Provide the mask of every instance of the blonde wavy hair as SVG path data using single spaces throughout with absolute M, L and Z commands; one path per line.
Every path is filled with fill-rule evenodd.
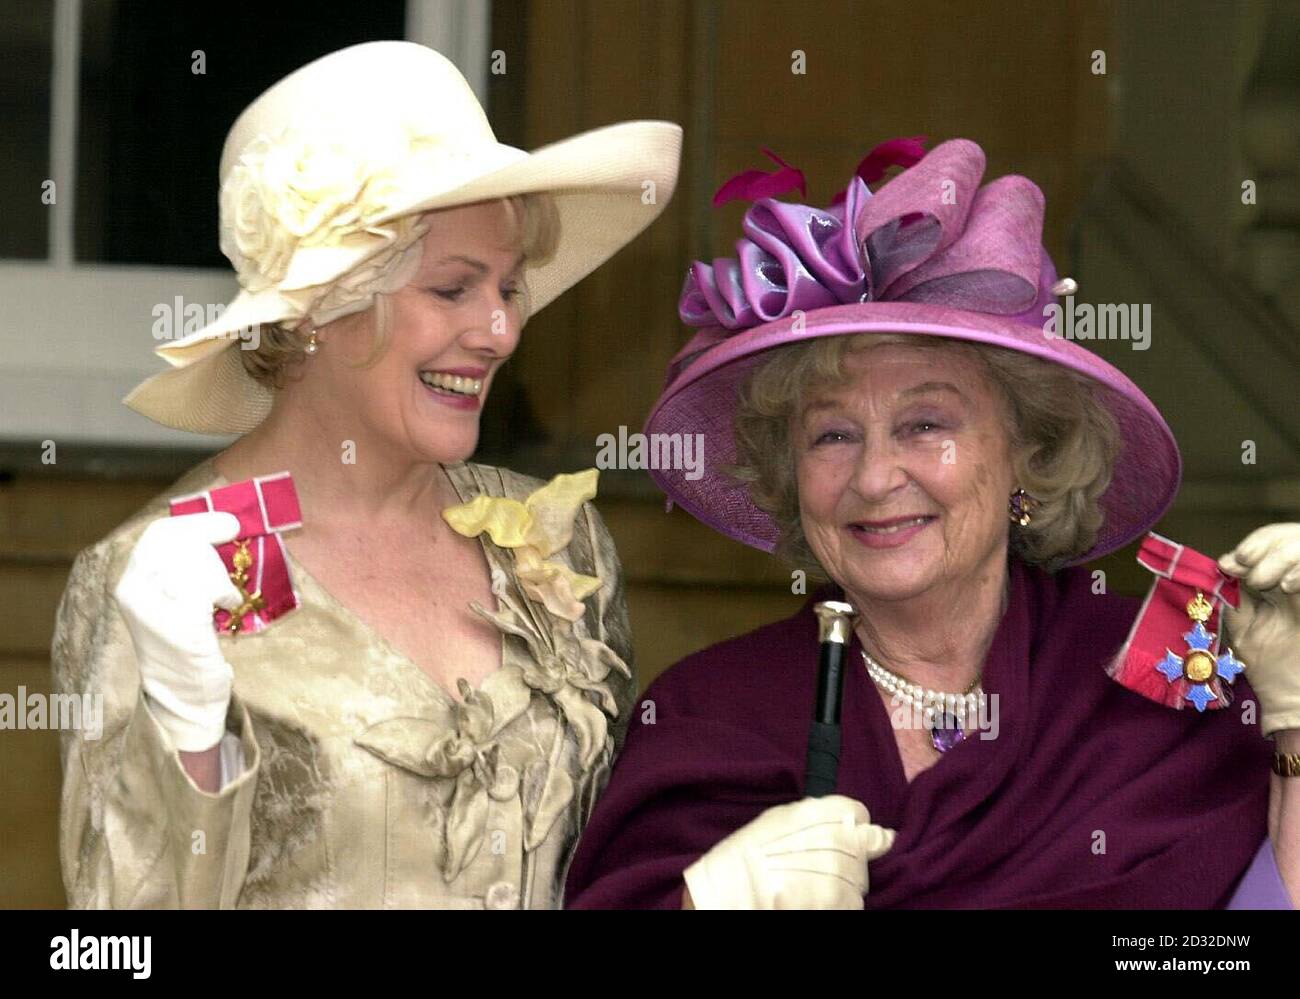
M 733 431 L 738 459 L 727 471 L 746 486 L 754 503 L 775 519 L 781 532 L 775 553 L 784 560 L 827 578 L 803 534 L 790 425 L 804 394 L 813 387 L 847 383 L 846 358 L 851 352 L 894 342 L 925 349 L 963 352 L 980 362 L 1006 402 L 1009 443 L 1016 483 L 1041 503 L 1027 528 L 1012 523 L 1010 547 L 1023 561 L 1053 570 L 1089 551 L 1105 518 L 1099 501 L 1109 485 L 1121 442 L 1117 423 L 1106 407 L 1097 399 L 1091 380 L 1066 368 L 1010 349 L 937 337 L 888 334 L 858 334 L 827 337 L 777 348 L 750 373 L 739 391 Z
M 553 257 L 558 245 L 560 224 L 554 198 L 546 193 L 530 193 L 501 199 L 508 215 L 509 239 L 520 248 L 527 263 L 535 266 L 547 262 Z M 258 383 L 270 388 L 281 388 L 289 371 L 306 357 L 305 348 L 307 340 L 305 334 L 282 323 L 271 323 L 260 326 L 260 341 L 256 349 L 239 351 L 246 372 Z M 375 298 L 375 332 L 371 350 L 360 366 L 364 368 L 377 362 L 386 347 L 391 324 L 391 306 L 386 295 L 378 294 Z M 525 285 L 521 307 L 521 325 L 527 321 L 530 309 Z

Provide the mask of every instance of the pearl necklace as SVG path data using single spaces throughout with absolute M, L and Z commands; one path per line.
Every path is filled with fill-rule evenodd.
M 860 649 L 871 679 L 889 694 L 914 711 L 919 708 L 927 718 L 936 716 L 940 718 L 946 714 L 955 718 L 958 726 L 964 730 L 968 717 L 974 722 L 985 709 L 985 694 L 977 677 L 964 694 L 954 694 L 924 688 L 889 670 L 873 659 L 865 650 Z

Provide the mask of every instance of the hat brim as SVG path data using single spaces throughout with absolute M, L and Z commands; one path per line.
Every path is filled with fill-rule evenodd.
M 545 192 L 553 196 L 559 220 L 559 240 L 554 256 L 524 270 L 531 314 L 535 314 L 638 236 L 663 212 L 676 187 L 682 135 L 680 125 L 659 121 L 632 121 L 596 129 L 526 153 L 503 146 L 514 154 L 496 160 L 506 164 L 450 189 L 432 193 L 411 191 L 378 221 L 520 194 Z M 241 291 L 214 322 L 156 351 L 175 367 L 145 380 L 124 399 L 125 405 L 155 421 L 174 428 L 214 434 L 244 433 L 263 419 L 270 398 L 244 371 L 233 349 L 239 332 L 256 324 L 280 321 L 293 315 L 289 304 L 272 289 L 256 294 Z M 216 393 L 239 408 L 231 412 L 212 404 Z M 232 355 L 220 363 L 211 360 L 217 355 Z
M 695 481 L 687 477 L 689 469 L 651 468 L 650 474 L 672 500 L 706 525 L 751 547 L 772 552 L 780 538 L 776 521 L 753 503 L 747 487 L 724 471 L 736 461 L 732 421 L 737 395 L 746 377 L 773 348 L 820 337 L 866 333 L 891 333 L 944 338 L 1005 348 L 1059 364 L 1091 379 L 1098 389 L 1097 397 L 1115 417 L 1122 441 L 1109 486 L 1100 501 L 1105 518 L 1094 546 L 1070 564 L 1086 561 L 1119 549 L 1150 529 L 1171 506 L 1181 481 L 1182 462 L 1175 438 L 1153 403 L 1129 378 L 1102 358 L 1075 343 L 1013 318 L 916 303 L 887 302 L 844 305 L 806 312 L 801 331 L 795 332 L 789 317 L 734 334 L 694 358 L 662 394 L 646 422 L 645 434 L 703 434 L 704 473 Z
M 175 367 L 152 376 L 133 389 L 123 400 L 125 405 L 159 423 L 180 430 L 213 435 L 243 434 L 253 429 L 269 414 L 273 397 L 272 390 L 256 382 L 244 369 L 239 350 L 232 341 L 225 341 L 221 347 L 181 367 Z

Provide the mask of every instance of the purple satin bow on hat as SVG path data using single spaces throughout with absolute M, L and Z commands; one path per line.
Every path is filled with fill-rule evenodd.
M 983 151 L 973 142 L 960 139 L 945 142 L 872 194 L 860 175 L 851 180 L 842 202 L 825 209 L 761 198 L 746 211 L 735 257 L 692 264 L 678 306 L 684 324 L 735 332 L 804 311 L 853 302 L 901 301 L 922 302 L 987 313 L 1018 315 L 1038 305 L 1043 263 L 1041 237 L 1045 199 L 1037 186 L 1023 176 L 1005 176 L 980 188 L 985 166 Z

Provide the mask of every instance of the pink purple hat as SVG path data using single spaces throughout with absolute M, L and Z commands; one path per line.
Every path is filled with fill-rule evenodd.
M 702 477 L 689 479 L 686 469 L 656 468 L 650 473 L 672 500 L 704 523 L 741 542 L 766 551 L 773 550 L 780 534 L 775 520 L 752 503 L 747 487 L 723 470 L 737 459 L 731 424 L 739 385 L 772 348 L 816 337 L 873 332 L 943 337 L 1007 348 L 1058 364 L 1091 378 L 1122 433 L 1111 484 L 1100 501 L 1105 517 L 1095 545 L 1076 563 L 1113 552 L 1151 529 L 1172 503 L 1181 479 L 1181 456 L 1169 427 L 1146 395 L 1118 369 L 1077 343 L 1046 330 L 1045 308 L 1064 290 L 1041 240 L 1045 200 L 1039 188 L 1024 176 L 1008 175 L 980 186 L 986 164 L 982 149 L 972 141 L 957 139 L 942 143 L 871 193 L 861 168 L 840 200 L 825 209 L 761 197 L 746 211 L 736 257 L 692 264 L 678 306 L 683 323 L 700 329 L 670 364 L 665 388 L 647 420 L 646 434 L 703 434 L 705 463 Z M 901 139 L 874 150 L 865 165 L 887 147 L 907 146 Z

